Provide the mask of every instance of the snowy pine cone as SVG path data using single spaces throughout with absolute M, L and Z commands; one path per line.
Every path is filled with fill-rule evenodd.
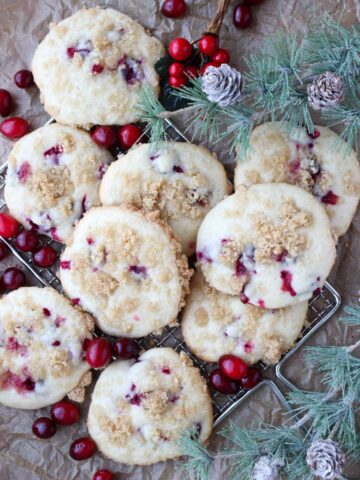
M 307 90 L 309 104 L 316 110 L 325 110 L 334 107 L 342 101 L 344 96 L 344 84 L 342 78 L 331 72 L 326 72 L 315 78 L 312 83 L 308 85 Z
M 336 443 L 329 439 L 318 439 L 320 440 L 313 441 L 307 451 L 307 464 L 310 468 L 312 474 L 324 480 L 334 480 L 339 478 L 342 473 L 342 468 L 345 462 L 345 456 Z
M 284 462 L 281 460 L 273 460 L 270 456 L 266 455 L 261 455 L 257 460 L 254 465 L 251 476 L 251 480 L 279 480 L 280 478 L 279 471 L 279 467 L 283 466 Z
M 242 97 L 243 83 L 243 78 L 241 73 L 227 64 L 223 64 L 219 67 L 208 67 L 202 79 L 202 89 L 203 91 L 211 102 L 217 103 L 222 107 L 226 107 L 238 103 Z

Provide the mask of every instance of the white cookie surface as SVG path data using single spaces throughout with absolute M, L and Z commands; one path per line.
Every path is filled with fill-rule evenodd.
M 93 394 L 88 416 L 88 428 L 91 436 L 104 455 L 118 462 L 134 465 L 146 465 L 177 457 L 181 454 L 176 442 L 183 432 L 191 430 L 204 442 L 211 435 L 213 420 L 211 400 L 204 380 L 185 354 L 178 355 L 175 351 L 169 348 L 157 348 L 149 350 L 140 356 L 138 361 L 117 361 L 107 367 L 98 380 Z
M 78 129 L 54 123 L 40 128 L 25 136 L 16 143 L 9 156 L 5 190 L 5 199 L 11 214 L 21 222 L 27 229 L 34 229 L 53 238 L 54 240 L 65 243 L 71 234 L 76 223 L 86 210 L 99 204 L 99 198 L 98 191 L 101 179 L 112 158 L 109 152 L 95 144 L 88 133 Z
M 311 195 L 301 188 L 285 184 L 259 184 L 247 188 L 243 188 L 221 202 L 208 213 L 200 227 L 197 240 L 197 257 L 205 277 L 209 284 L 221 292 L 233 295 L 239 295 L 243 302 L 266 308 L 279 308 L 298 303 L 309 299 L 318 288 L 322 287 L 334 262 L 336 253 L 329 221 L 324 209 Z
M 73 307 L 67 299 L 51 288 L 24 287 L 8 294 L 0 299 L 0 403 L 14 408 L 35 409 L 50 405 L 60 400 L 66 395 L 78 388 L 85 376 L 90 375 L 90 368 L 84 358 L 84 339 L 91 339 L 94 322 L 90 316 Z
M 159 146 L 155 152 L 150 144 L 140 145 L 130 151 L 111 165 L 103 178 L 100 189 L 100 200 L 103 205 L 117 205 L 126 203 L 131 204 L 148 211 L 159 210 L 161 219 L 169 224 L 181 241 L 184 254 L 191 255 L 195 250 L 197 231 L 206 213 L 225 197 L 228 191 L 225 169 L 215 156 L 206 149 L 189 143 L 168 142 Z
M 235 172 L 235 187 L 246 186 L 261 183 L 288 183 L 298 185 L 313 194 L 326 210 L 334 233 L 338 236 L 343 235 L 348 229 L 356 211 L 360 196 L 360 168 L 356 153 L 353 149 L 349 155 L 345 155 L 346 143 L 334 132 L 328 128 L 316 126 L 314 135 L 309 136 L 305 128 L 296 128 L 291 134 L 287 133 L 285 125 L 278 122 L 262 124 L 253 130 L 250 140 L 251 148 L 248 153 L 245 162 L 237 164 Z
M 125 124 L 139 120 L 136 109 L 142 84 L 147 83 L 157 95 L 159 91 L 158 77 L 153 66 L 164 55 L 164 48 L 160 41 L 149 35 L 141 25 L 124 14 L 112 9 L 89 8 L 80 10 L 70 17 L 50 27 L 50 31 L 38 47 L 33 58 L 32 67 L 35 81 L 40 90 L 45 110 L 59 122 L 88 128 L 94 124 Z
M 183 336 L 190 349 L 200 358 L 209 362 L 217 362 L 223 354 L 233 354 L 241 358 L 248 364 L 253 364 L 261 360 L 269 364 L 276 364 L 284 353 L 290 349 L 300 334 L 305 322 L 308 302 L 302 302 L 296 305 L 278 309 L 262 309 L 249 304 L 243 304 L 238 296 L 228 295 L 222 293 L 209 286 L 206 282 L 199 269 L 191 281 L 191 292 L 186 301 L 186 305 L 183 311 L 181 324 Z
M 181 254 L 181 247 L 169 229 L 158 221 L 156 213 L 143 214 L 134 207 L 113 206 L 95 208 L 86 213 L 75 229 L 72 242 L 62 254 L 60 265 L 60 278 L 67 296 L 95 316 L 99 328 L 108 334 L 132 337 L 140 337 L 174 322 L 178 313 L 184 302 L 184 296 L 188 291 L 189 281 L 191 274 L 186 257 Z

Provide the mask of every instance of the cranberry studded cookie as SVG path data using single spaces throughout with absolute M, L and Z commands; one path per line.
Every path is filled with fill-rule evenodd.
M 157 95 L 159 91 L 159 81 L 153 65 L 164 55 L 163 45 L 156 39 L 149 35 L 141 25 L 127 16 L 113 9 L 90 8 L 82 9 L 75 14 L 55 25 L 50 25 L 50 31 L 38 47 L 33 58 L 32 67 L 35 81 L 40 90 L 45 110 L 59 122 L 89 128 L 94 124 L 124 124 L 139 120 L 136 110 L 141 88 L 144 83 L 150 86 Z
M 91 339 L 94 322 L 91 316 L 73 307 L 67 299 L 51 288 L 24 287 L 8 294 L 0 300 L 1 327 L 0 332 L 0 403 L 14 408 L 35 409 L 50 405 L 60 400 L 66 395 L 78 400 L 84 390 L 83 386 L 92 382 L 88 364 L 84 359 L 84 345 L 87 339 Z
M 199 269 L 191 281 L 191 292 L 187 299 L 181 322 L 183 336 L 190 349 L 200 358 L 208 362 L 217 362 L 223 354 L 233 354 L 240 357 L 248 364 L 253 364 L 261 360 L 269 364 L 276 364 L 284 353 L 290 349 L 300 334 L 306 320 L 308 302 L 304 302 L 288 307 L 277 309 L 262 309 L 249 304 L 242 303 L 239 296 L 227 295 L 216 290 L 208 285 Z
M 63 252 L 60 264 L 60 278 L 66 294 L 85 309 L 94 315 L 100 328 L 108 334 L 132 337 L 140 337 L 157 330 L 175 321 L 178 313 L 184 303 L 184 296 L 188 293 L 189 281 L 192 272 L 188 267 L 187 259 L 181 252 L 181 247 L 168 227 L 158 221 L 156 213 L 144 214 L 132 207 L 122 207 L 115 206 L 95 208 L 86 213 L 75 229 L 72 243 Z
M 285 184 L 261 184 L 240 189 L 233 195 L 224 200 L 208 213 L 200 227 L 197 240 L 197 257 L 205 277 L 211 286 L 224 293 L 240 296 L 241 300 L 263 308 L 280 308 L 307 300 L 323 285 L 335 260 L 336 252 L 329 221 L 324 209 L 308 192 L 298 187 Z
M 334 233 L 338 236 L 343 235 L 349 227 L 357 208 L 360 196 L 360 167 L 354 149 L 349 155 L 345 155 L 347 144 L 334 132 L 328 128 L 316 126 L 314 134 L 310 136 L 304 128 L 295 128 L 291 134 L 286 132 L 286 126 L 279 122 L 262 124 L 253 130 L 250 140 L 251 146 L 246 161 L 237 165 L 235 172 L 235 183 L 236 187 L 260 183 L 288 183 L 297 185 L 309 191 L 326 209 Z
M 134 465 L 147 465 L 180 456 L 181 452 L 176 442 L 184 432 L 188 431 L 205 442 L 211 434 L 213 421 L 211 399 L 204 380 L 183 351 L 180 355 L 170 348 L 158 348 L 149 350 L 139 357 L 138 361 L 118 361 L 107 367 L 98 380 L 93 394 L 88 416 L 88 428 L 91 436 L 104 455 L 118 462 Z
M 125 203 L 132 204 L 147 211 L 160 210 L 161 219 L 169 224 L 181 241 L 184 253 L 191 256 L 195 251 L 196 237 L 199 226 L 207 212 L 226 196 L 228 189 L 225 170 L 221 163 L 207 149 L 188 143 L 168 142 L 161 145 L 154 152 L 151 145 L 140 145 L 124 155 L 111 165 L 103 178 L 100 189 L 100 200 L 103 205 L 117 205 Z
M 99 147 L 93 142 L 88 133 L 78 129 L 54 123 L 43 127 L 27 135 L 17 142 L 9 156 L 5 190 L 5 199 L 11 214 L 15 217 L 28 229 L 35 229 L 40 233 L 48 235 L 57 241 L 65 243 L 71 234 L 76 223 L 86 210 L 99 204 L 98 191 L 101 179 L 112 158 L 109 152 Z

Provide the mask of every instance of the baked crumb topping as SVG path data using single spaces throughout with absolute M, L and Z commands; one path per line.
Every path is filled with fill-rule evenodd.
M 146 393 L 143 402 L 143 406 L 145 410 L 150 416 L 155 417 L 159 417 L 165 412 L 168 407 L 168 399 L 167 394 L 165 390 L 156 390 L 151 392 Z

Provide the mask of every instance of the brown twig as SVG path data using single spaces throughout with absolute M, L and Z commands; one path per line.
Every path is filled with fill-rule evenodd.
M 216 12 L 213 18 L 207 27 L 204 33 L 208 33 L 218 35 L 226 13 L 228 9 L 230 4 L 230 0 L 218 0 L 218 4 Z

